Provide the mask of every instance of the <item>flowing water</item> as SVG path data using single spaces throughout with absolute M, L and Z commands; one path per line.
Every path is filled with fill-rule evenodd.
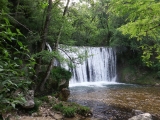
M 135 114 L 132 112 L 134 109 L 143 111 L 144 112 L 148 112 L 154 115 L 155 120 L 160 120 L 160 88 L 158 87 L 151 87 L 134 85 L 120 84 L 116 83 L 116 77 L 117 79 L 116 70 L 116 53 L 115 49 L 111 48 L 99 47 L 76 47 L 82 52 L 83 52 L 87 51 L 90 56 L 81 64 L 75 64 L 76 68 L 70 68 L 66 65 L 61 65 L 65 68 L 71 71 L 73 75 L 71 79 L 70 84 L 71 95 L 69 99 L 69 101 L 74 102 L 90 107 L 93 113 L 92 119 L 91 117 L 90 120 L 127 120 Z M 70 55 L 74 57 L 76 53 L 71 53 Z
M 127 120 L 131 117 L 134 116 L 133 110 L 140 110 L 144 112 L 148 112 L 152 114 L 153 114 L 155 120 L 160 120 L 160 89 L 159 87 L 155 87 L 141 86 L 136 85 L 118 84 L 119 83 L 113 84 L 97 83 L 85 85 L 81 84 L 79 86 L 75 84 L 75 86 L 70 87 L 71 93 L 71 97 L 70 95 L 69 101 L 78 103 L 82 105 L 90 107 L 93 113 L 92 119 L 91 117 L 90 120 Z
M 73 48 L 77 48 L 80 53 L 84 53 L 87 52 L 88 56 L 82 63 L 83 64 L 74 64 L 75 67 L 71 68 L 67 66 L 69 65 L 63 64 L 61 66 L 71 71 L 73 76 L 72 77 L 70 81 L 70 84 L 79 83 L 89 82 L 106 81 L 111 82 L 115 82 L 117 77 L 116 72 L 116 50 L 112 48 L 100 47 L 71 47 Z M 68 55 L 72 57 L 76 57 L 78 55 L 74 52 L 69 52 Z M 67 58 L 68 56 L 64 55 L 66 54 L 60 53 Z
M 73 75 L 73 76 L 70 83 L 78 83 L 87 82 L 104 81 L 115 81 L 116 79 L 116 61 L 115 50 L 111 48 L 99 47 L 85 47 L 85 50 L 89 53 L 87 54 L 92 55 L 81 64 L 76 65 L 76 67 L 71 70 Z

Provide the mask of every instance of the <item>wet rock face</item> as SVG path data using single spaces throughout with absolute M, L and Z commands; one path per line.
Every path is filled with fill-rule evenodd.
M 141 114 L 128 119 L 129 120 L 152 120 L 152 118 L 151 114 L 147 113 L 143 113 L 145 114 Z
M 34 99 L 34 90 L 30 90 L 26 93 L 25 97 L 26 101 L 24 105 L 22 105 L 22 107 L 27 108 L 33 108 L 35 104 Z

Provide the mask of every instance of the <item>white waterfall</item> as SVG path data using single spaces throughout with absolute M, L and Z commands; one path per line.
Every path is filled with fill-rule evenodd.
M 75 64 L 75 67 L 71 68 L 68 68 L 66 65 L 65 68 L 70 70 L 71 71 L 73 75 L 70 81 L 71 84 L 77 83 L 90 82 L 97 82 L 102 81 L 111 82 L 115 82 L 116 80 L 116 53 L 115 49 L 111 48 L 101 47 L 78 47 L 79 51 L 83 51 L 83 52 L 87 51 L 90 56 L 81 64 Z
M 78 52 L 83 53 L 85 53 L 87 50 L 89 57 L 81 64 L 74 64 L 75 67 L 70 67 L 66 64 L 61 64 L 61 66 L 72 72 L 72 77 L 70 81 L 70 84 L 78 83 L 91 82 L 101 82 L 99 81 L 106 82 L 115 82 L 117 77 L 116 70 L 116 50 L 112 48 L 102 47 L 70 47 L 78 49 Z M 68 58 L 69 55 L 71 59 L 72 58 L 77 57 L 77 56 L 76 52 L 72 51 L 73 52 L 67 52 L 67 56 L 64 52 L 60 51 L 61 54 L 66 58 Z M 52 50 L 49 44 L 47 42 L 46 45 L 51 53 Z M 64 50 L 69 51 L 67 48 L 67 46 Z M 60 47 L 65 47 L 65 46 L 61 45 Z M 55 63 L 53 64 L 57 65 L 59 64 Z

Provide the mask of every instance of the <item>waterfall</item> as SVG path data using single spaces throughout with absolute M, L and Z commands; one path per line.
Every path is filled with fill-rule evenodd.
M 49 52 L 52 52 L 52 49 L 50 45 L 46 42 L 46 45 Z
M 62 67 L 72 72 L 72 77 L 70 81 L 71 84 L 77 83 L 90 82 L 97 82 L 101 81 L 110 82 L 115 82 L 117 77 L 116 70 L 116 51 L 114 48 L 100 47 L 70 47 L 78 49 L 78 52 L 86 53 L 86 50 L 89 56 L 86 60 L 81 63 L 83 64 L 74 64 L 75 67 L 70 67 L 66 64 L 61 64 L 61 68 Z M 73 52 L 67 53 L 70 57 L 70 58 L 74 57 L 73 58 L 77 56 L 76 52 L 72 51 Z M 51 52 L 52 50 L 49 44 L 47 42 L 46 45 L 47 46 L 49 51 Z M 61 51 L 59 52 L 66 58 L 68 58 L 68 56 Z M 56 61 L 55 65 L 58 65 Z
M 102 81 L 111 82 L 115 82 L 116 80 L 116 53 L 115 49 L 111 48 L 101 47 L 78 47 L 79 51 L 87 51 L 90 56 L 81 64 L 75 64 L 75 67 L 71 68 L 68 68 L 66 65 L 65 68 L 70 70 L 72 73 L 73 74 L 71 79 L 70 82 L 72 84 L 76 83 L 91 82 L 97 82 Z

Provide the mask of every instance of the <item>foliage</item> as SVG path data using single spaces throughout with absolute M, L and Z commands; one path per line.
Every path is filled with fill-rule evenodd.
M 160 83 L 157 73 L 155 71 L 151 70 L 138 68 L 137 66 L 131 65 L 123 65 L 125 66 L 121 67 L 120 75 L 121 74 L 119 81 L 120 80 L 119 82 L 123 82 L 131 84 L 147 85 L 157 85 L 155 84 Z
M 110 4 L 110 12 L 115 16 L 121 17 L 125 17 L 125 18 L 122 23 L 118 28 L 118 30 L 122 32 L 122 34 L 131 36 L 129 37 L 131 38 L 135 38 L 137 39 L 139 43 L 137 47 L 137 48 L 141 49 L 142 53 L 142 59 L 145 64 L 150 67 L 155 65 L 158 64 L 159 64 L 159 55 L 160 57 L 159 50 L 159 41 L 160 37 L 159 33 L 160 29 L 160 22 L 159 24 L 160 16 L 160 12 L 159 14 L 160 7 L 159 9 L 160 4 L 159 1 L 155 0 L 148 1 L 138 0 L 129 0 L 131 1 L 125 0 L 112 0 Z
M 54 109 L 58 111 L 60 111 L 67 117 L 74 117 L 76 113 L 83 116 L 87 116 L 88 113 L 91 113 L 89 108 L 84 106 L 79 105 L 75 103 L 71 103 L 68 105 L 64 105 L 61 103 L 57 104 L 56 103 L 53 107 L 53 109 Z
M 56 103 L 53 107 L 53 109 L 54 109 L 58 111 L 63 111 L 63 104 L 61 103 L 57 104 Z
M 63 107 L 63 110 L 64 116 L 69 117 L 74 117 L 75 115 L 75 111 L 77 110 L 73 107 Z
M 80 46 L 109 46 L 111 34 L 112 34 L 109 27 L 108 17 L 109 15 L 107 14 L 108 6 L 108 1 L 100 0 L 102 1 L 95 1 L 97 2 L 91 1 L 81 1 L 78 3 L 77 3 L 70 7 L 69 12 L 69 17 L 72 22 L 73 28 L 75 29 L 72 34 L 71 38 L 75 41 L 75 45 Z
M 157 39 L 159 36 L 159 32 L 158 34 L 159 28 L 159 22 L 160 16 L 159 9 L 160 4 L 158 1 L 154 0 L 149 1 L 139 0 L 132 0 L 130 1 L 126 0 L 122 0 L 116 1 L 118 0 L 112 0 L 111 5 L 113 7 L 109 8 L 114 12 L 115 15 L 120 16 L 128 15 L 127 19 L 125 20 L 129 21 L 124 25 L 119 28 L 120 32 L 121 30 L 123 34 L 128 34 L 132 35 L 129 37 L 138 37 L 138 40 L 142 39 L 143 36 L 148 36 Z
M 84 106 L 79 106 L 77 109 L 77 113 L 83 116 L 86 116 L 89 112 L 90 114 L 90 109 L 88 107 Z
M 47 50 L 44 50 L 40 52 L 32 55 L 32 57 L 36 59 L 37 58 L 42 58 L 42 59 L 44 63 L 45 65 L 45 63 L 49 63 L 52 58 L 57 58 L 57 59 L 61 56 L 57 53 L 59 52 L 53 51 L 51 51 L 51 52 Z
M 1 29 L 0 36 L 0 61 L 0 99 L 1 103 L 0 108 L 0 113 L 7 112 L 11 110 L 11 109 L 15 109 L 15 106 L 18 104 L 22 104 L 25 102 L 24 95 L 25 94 L 18 93 L 20 94 L 16 94 L 16 91 L 19 90 L 26 91 L 31 83 L 31 82 L 29 79 L 29 77 L 33 74 L 33 70 L 32 67 L 34 63 L 34 61 L 30 58 L 27 47 L 23 45 L 21 41 L 18 40 L 19 37 L 23 36 L 19 29 L 14 28 L 10 23 L 9 20 L 4 12 L 2 11 L 0 14 L 0 20 L 2 24 L 0 26 L 0 31 Z M 16 32 L 12 32 L 12 28 L 16 30 Z M 25 64 L 25 68 L 24 66 Z
M 40 97 L 39 100 L 49 103 L 49 100 L 48 96 L 42 96 L 44 97 Z
M 58 81 L 65 80 L 69 81 L 69 80 L 71 77 L 71 72 L 68 71 L 63 68 L 59 67 L 54 68 L 51 72 L 51 76 L 53 79 Z

